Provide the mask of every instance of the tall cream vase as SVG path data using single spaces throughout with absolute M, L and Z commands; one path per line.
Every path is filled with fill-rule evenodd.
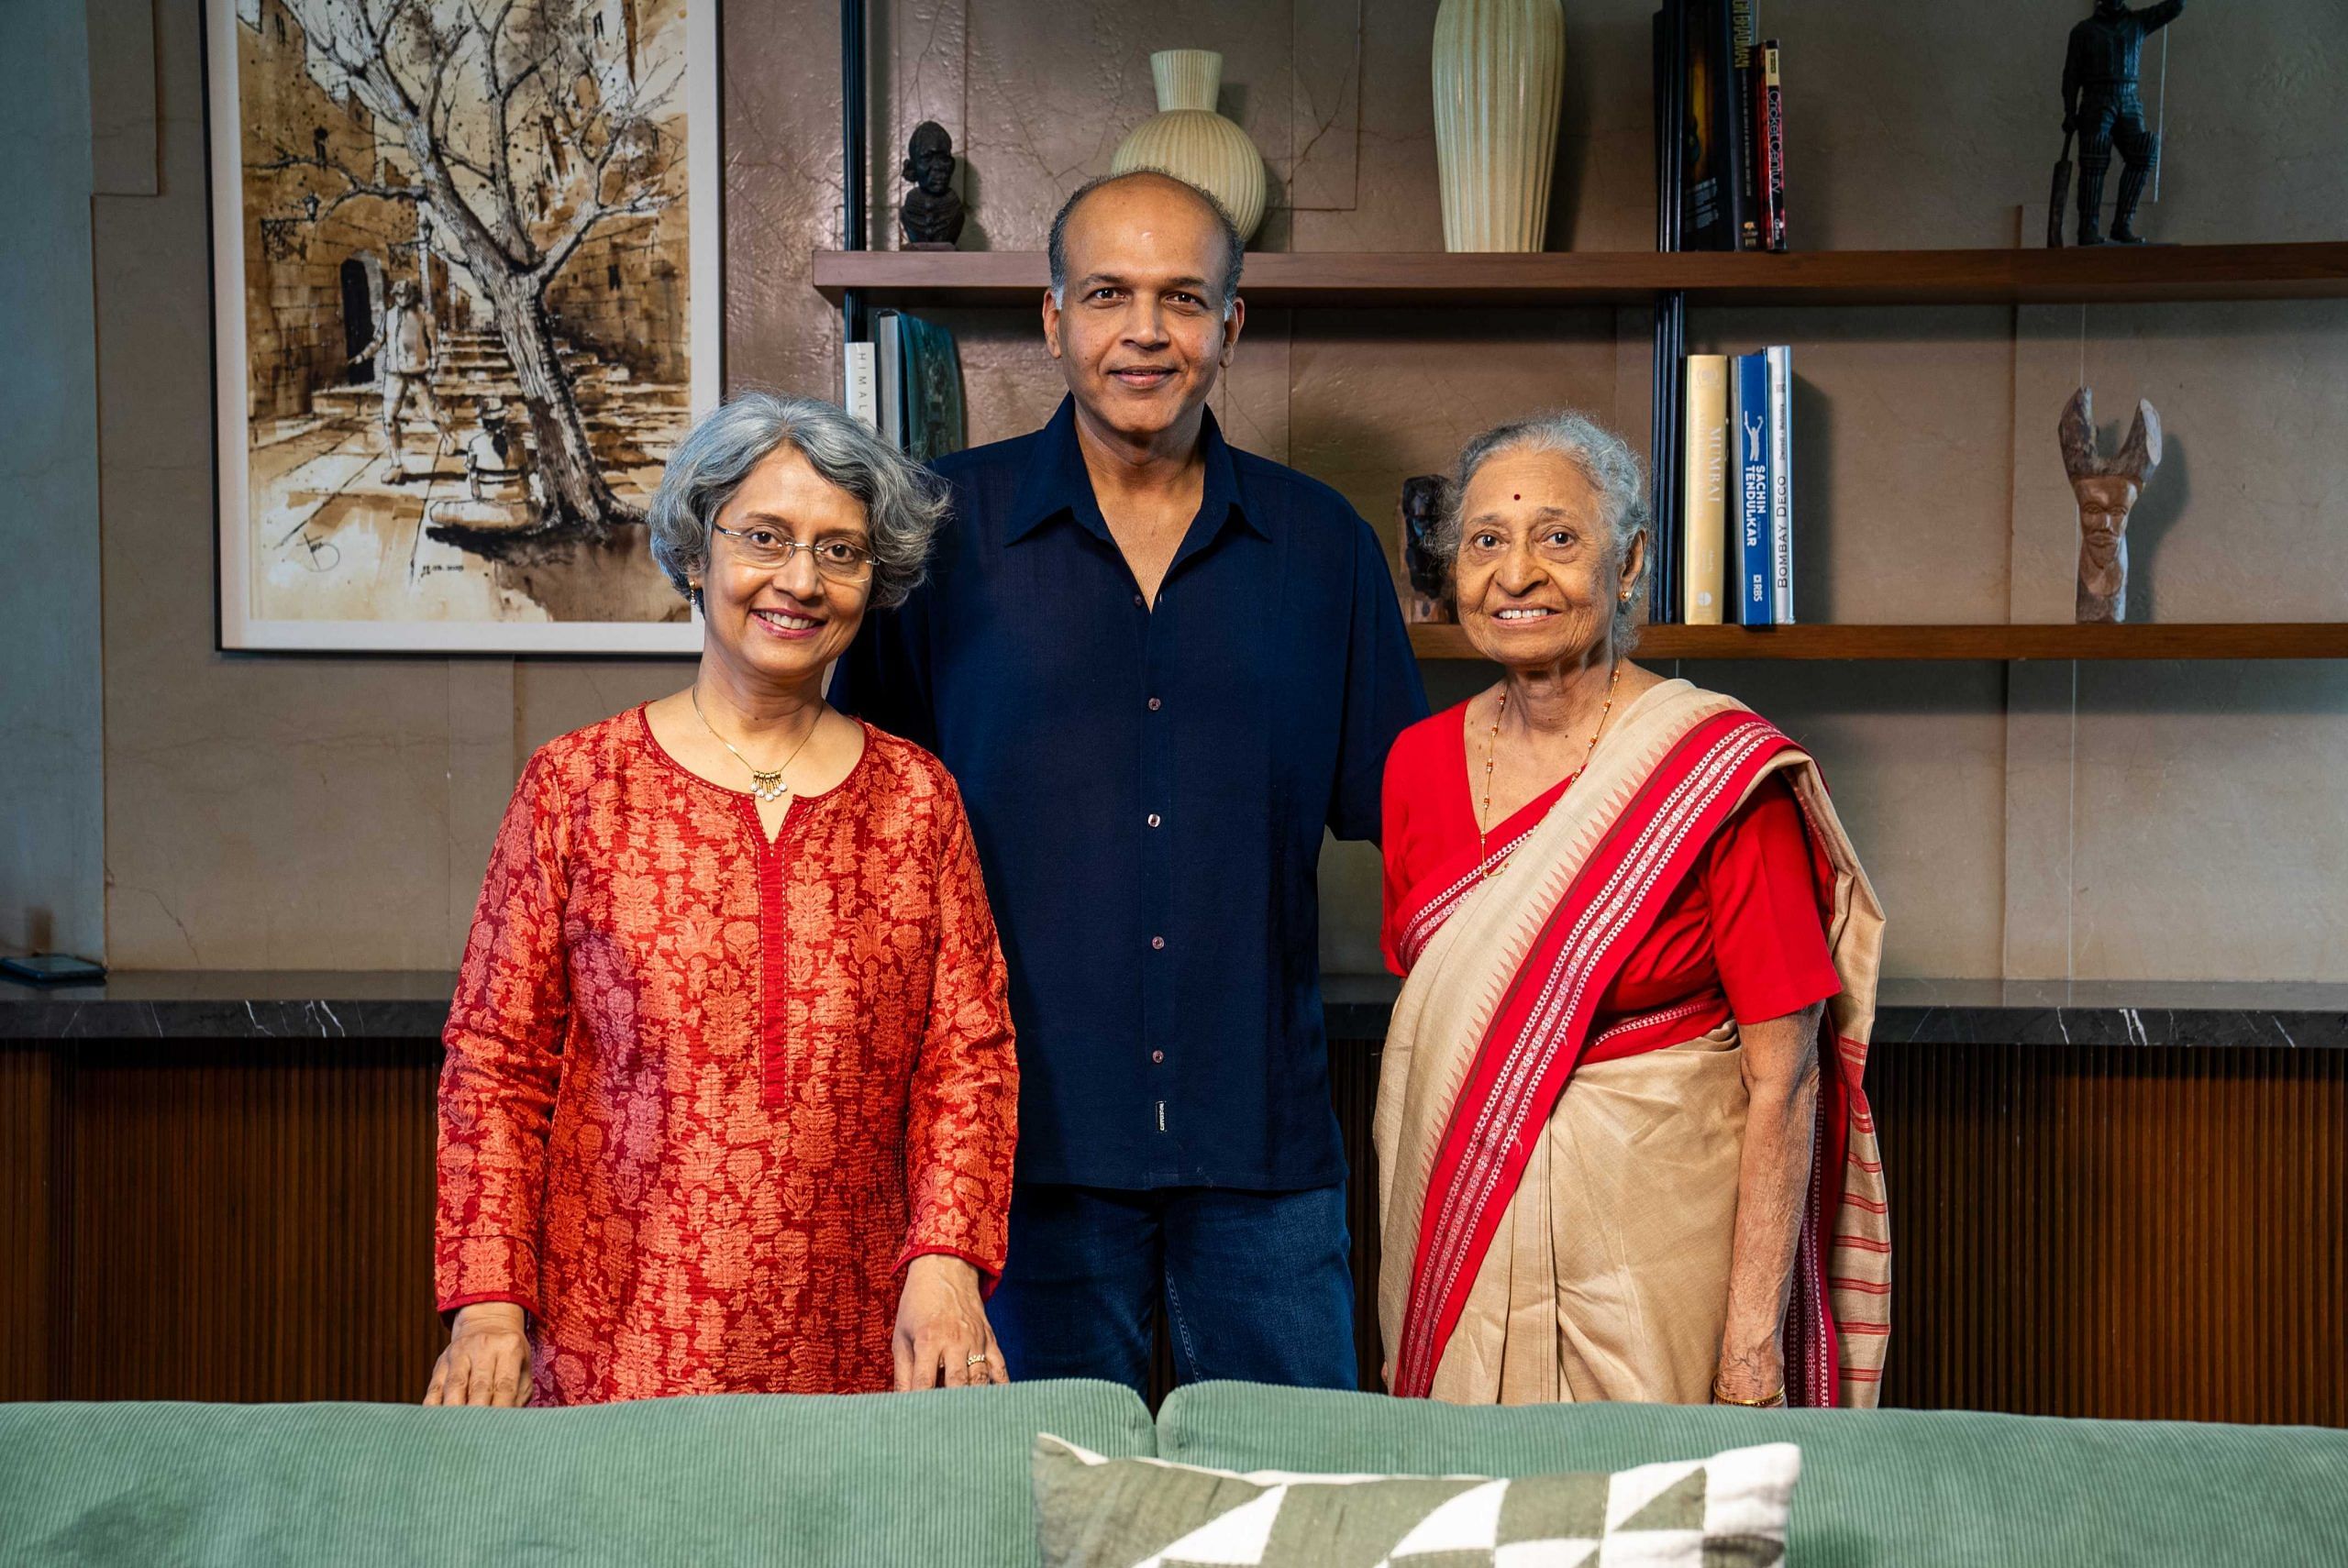
M 1563 0 L 1443 0 L 1435 22 L 1433 54 L 1434 118 L 1445 248 L 1450 251 L 1537 251 L 1543 248 L 1561 105 L 1565 54 Z
M 1223 60 L 1215 50 L 1179 50 L 1152 53 L 1151 65 L 1159 113 L 1129 133 L 1113 155 L 1112 172 L 1124 173 L 1137 169 L 1159 169 L 1202 187 L 1221 203 L 1245 240 L 1252 237 L 1264 215 L 1268 181 L 1262 157 L 1243 128 L 1215 112 Z

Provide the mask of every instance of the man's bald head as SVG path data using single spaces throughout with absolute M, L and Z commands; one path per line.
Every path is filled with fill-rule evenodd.
M 1162 195 L 1179 203 L 1192 204 L 1204 215 L 1221 239 L 1224 262 L 1215 283 L 1216 307 L 1226 315 L 1237 292 L 1244 258 L 1244 241 L 1229 215 L 1209 193 L 1191 183 L 1162 171 L 1140 170 L 1099 177 L 1086 182 L 1069 197 L 1053 218 L 1047 245 L 1053 300 L 1063 304 L 1068 277 L 1067 232 L 1079 208 L 1095 195 L 1110 191 L 1139 197 Z

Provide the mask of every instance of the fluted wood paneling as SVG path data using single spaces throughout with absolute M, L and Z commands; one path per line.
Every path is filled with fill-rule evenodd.
M 56 1396 L 52 1378 L 59 1358 L 55 1339 L 60 1328 L 54 1299 L 58 1292 L 55 1216 L 61 1210 L 63 1195 L 58 1187 L 53 1130 L 58 1102 L 52 1091 L 52 1056 L 40 1046 L 0 1043 L 0 1400 L 42 1399 Z
M 2348 1424 L 2348 1052 L 1931 1045 L 1878 1047 L 1869 1075 L 1890 1185 L 1897 1289 L 1886 1403 L 2056 1414 Z M 413 1400 L 441 1342 L 428 1279 L 437 1042 L 0 1043 L 0 1397 Z M 1332 1045 L 1333 1094 L 1356 1176 L 1351 1200 L 1362 1384 L 1377 1386 L 1375 1176 L 1368 1134 L 1376 1090 L 1377 1046 L 1357 1041 Z
M 1885 1403 L 2077 1416 L 2348 1424 L 2348 1053 L 2269 1049 L 2060 1048 L 1979 1045 L 1878 1048 L 1869 1073 L 1893 1205 L 1896 1331 L 1884 1387 Z
M 331 1041 L 80 1046 L 72 1083 L 70 1397 L 309 1400 L 405 1400 L 419 1396 L 439 1342 L 429 1277 L 437 1043 Z

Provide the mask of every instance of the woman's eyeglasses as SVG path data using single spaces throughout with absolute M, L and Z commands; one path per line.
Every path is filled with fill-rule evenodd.
M 736 553 L 748 565 L 759 569 L 781 569 L 800 550 L 807 551 L 823 577 L 844 583 L 861 583 L 872 576 L 874 558 L 870 551 L 847 540 L 830 539 L 809 542 L 794 541 L 770 527 L 758 526 L 738 530 L 713 524 L 713 531 L 737 541 Z

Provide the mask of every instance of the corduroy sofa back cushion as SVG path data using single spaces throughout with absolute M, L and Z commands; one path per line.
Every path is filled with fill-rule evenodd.
M 1747 1410 L 1622 1404 L 1477 1410 L 1368 1395 L 1304 1392 L 1220 1382 L 1177 1389 L 1158 1413 L 1158 1457 L 1214 1469 L 1527 1475 L 1693 1459 L 1743 1445 L 1790 1441 L 1802 1448 L 1801 1481 L 1793 1503 L 1787 1561 L 1803 1567 L 2077 1568 L 2087 1564 L 2348 1563 L 2348 1431 L 2326 1429 L 2052 1419 L 1967 1412 Z
M 444 1410 L 368 1405 L 0 1404 L 0 1564 L 162 1563 L 260 1568 L 274 1564 L 770 1564 L 783 1568 L 999 1568 L 1038 1562 L 1027 1471 L 1034 1435 L 1047 1430 L 1117 1457 L 1154 1452 L 1148 1411 L 1130 1390 L 1101 1383 L 1053 1382 L 896 1397 L 695 1397 L 574 1409 Z

